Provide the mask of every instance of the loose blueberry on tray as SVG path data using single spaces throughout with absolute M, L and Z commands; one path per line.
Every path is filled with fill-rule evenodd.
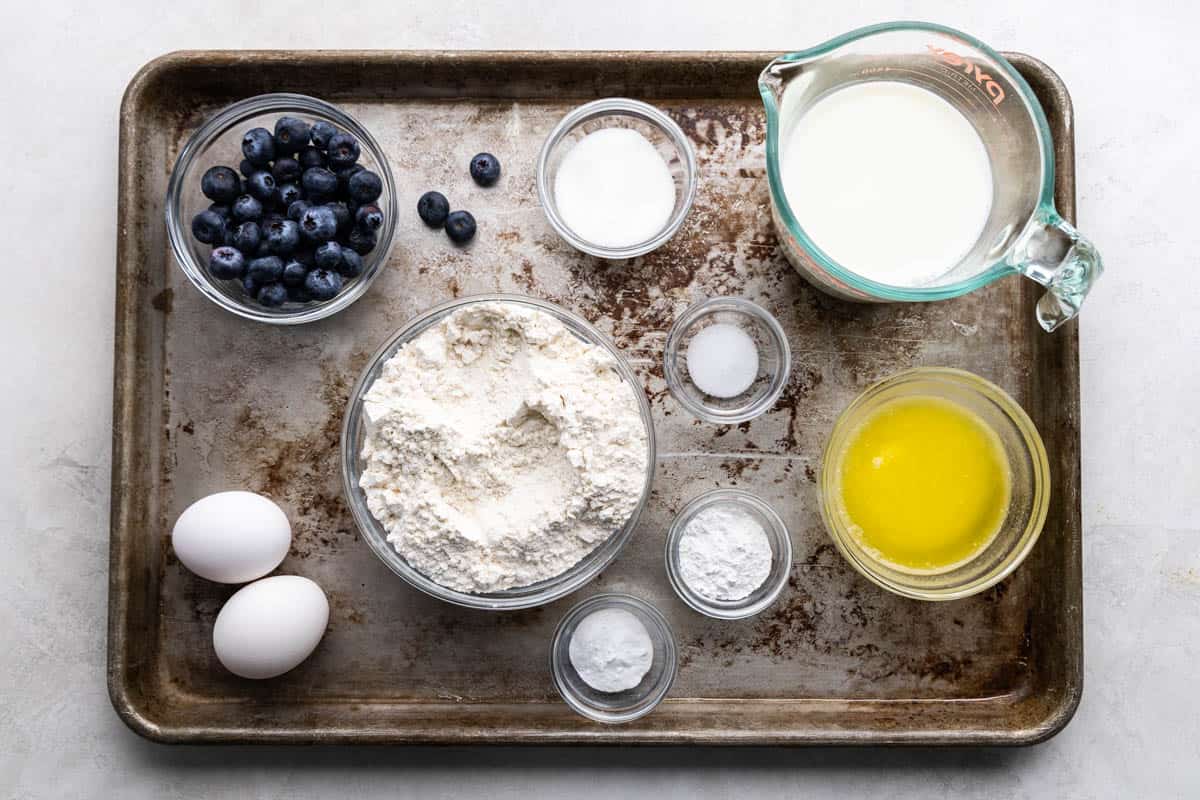
M 476 231 L 476 221 L 470 212 L 460 210 L 450 213 L 447 217 L 445 223 L 445 230 L 450 239 L 457 244 L 464 244 L 472 239 Z
M 273 131 L 260 127 L 247 131 L 240 142 L 243 158 L 236 168 L 220 165 L 209 168 L 201 178 L 201 192 L 213 203 L 191 220 L 192 234 L 199 242 L 212 246 L 207 265 L 210 276 L 219 281 L 236 281 L 247 298 L 270 309 L 285 304 L 330 301 L 365 270 L 363 256 L 373 251 L 385 218 L 379 204 L 383 191 L 382 177 L 358 163 L 362 148 L 355 137 L 322 120 L 313 122 L 285 115 L 276 120 Z M 431 192 L 441 200 L 420 213 L 427 222 L 441 213 L 439 225 L 445 222 L 450 207 L 442 195 Z M 474 233 L 474 219 L 470 219 L 470 232 L 464 241 Z
M 478 185 L 486 187 L 494 185 L 499 179 L 501 170 L 499 161 L 495 156 L 486 152 L 475 155 L 471 160 L 469 169 L 472 178 Z
M 422 195 L 418 201 L 417 210 L 420 217 L 429 227 L 438 228 L 444 224 L 449 213 L 449 204 L 447 198 L 438 191 L 428 191 Z

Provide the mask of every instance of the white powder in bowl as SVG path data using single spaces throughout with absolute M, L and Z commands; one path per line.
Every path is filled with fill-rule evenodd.
M 679 563 L 682 579 L 693 591 L 711 600 L 734 601 L 747 597 L 764 583 L 770 574 L 773 563 L 773 555 L 769 538 L 761 524 L 750 512 L 733 505 L 714 505 L 703 509 L 689 520 L 679 541 Z
M 555 205 L 562 220 L 577 236 L 592 244 L 610 248 L 630 247 L 649 240 L 665 228 L 675 208 L 676 188 L 669 168 L 651 142 L 636 130 L 620 128 L 603 128 L 588 134 L 568 150 L 556 172 L 554 193 Z
M 609 693 L 624 691 L 636 687 L 648 672 L 653 662 L 653 646 L 650 636 L 642 622 L 630 611 L 620 608 L 604 608 L 591 613 L 580 622 L 572 633 L 568 651 L 571 664 L 584 682 L 598 691 Z
M 550 313 L 520 303 L 493 301 L 464 305 L 432 325 L 392 355 L 365 396 L 366 433 L 360 454 L 365 464 L 360 480 L 369 510 L 387 532 L 388 542 L 417 570 L 439 584 L 463 592 L 488 593 L 532 584 L 565 573 L 627 523 L 638 503 L 647 476 L 648 441 L 636 393 L 642 389 L 624 381 L 610 352 L 580 339 Z

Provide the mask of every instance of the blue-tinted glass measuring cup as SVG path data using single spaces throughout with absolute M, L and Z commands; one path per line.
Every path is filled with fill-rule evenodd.
M 783 252 L 798 271 L 819 288 L 844 299 L 871 302 L 930 301 L 960 296 L 1016 272 L 1036 281 L 1048 289 L 1036 306 L 1037 322 L 1049 332 L 1074 316 L 1104 267 L 1096 248 L 1057 213 L 1053 203 L 1054 183 L 1053 144 L 1043 109 L 1027 83 L 1007 61 L 986 45 L 958 31 L 927 23 L 903 22 L 878 25 L 853 31 L 816 47 L 776 58 L 760 74 L 759 86 L 767 112 L 767 164 L 774 222 Z M 919 286 L 895 286 L 868 279 L 830 258 L 807 235 L 788 202 L 781 179 L 782 150 L 799 119 L 820 99 L 840 88 L 867 81 L 901 81 L 932 91 L 964 115 L 974 126 L 987 150 L 993 181 L 991 212 L 975 245 L 943 276 Z M 870 220 L 863 220 L 864 235 L 870 235 Z

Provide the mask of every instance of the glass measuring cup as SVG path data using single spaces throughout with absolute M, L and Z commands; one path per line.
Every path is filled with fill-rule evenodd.
M 783 253 L 798 271 L 817 287 L 842 299 L 866 302 L 927 301 L 957 297 L 1014 272 L 1027 276 L 1048 288 L 1035 309 L 1039 324 L 1048 332 L 1077 315 L 1084 299 L 1104 268 L 1096 248 L 1057 213 L 1053 202 L 1054 182 L 1053 143 L 1043 109 L 1027 83 L 1009 63 L 985 44 L 953 29 L 928 23 L 897 22 L 858 29 L 810 49 L 782 56 L 769 63 L 758 80 L 767 115 L 767 165 L 773 219 Z M 977 242 L 955 266 L 934 281 L 918 286 L 894 286 L 865 278 L 829 257 L 808 237 L 785 196 L 781 176 L 782 150 L 798 120 L 820 99 L 839 88 L 868 81 L 901 81 L 929 90 L 951 104 L 975 127 L 988 153 L 993 179 L 992 207 Z M 870 220 L 863 220 L 863 235 L 870 235 Z

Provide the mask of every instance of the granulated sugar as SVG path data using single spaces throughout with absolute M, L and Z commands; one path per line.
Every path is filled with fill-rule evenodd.
M 630 247 L 652 238 L 666 226 L 674 209 L 676 195 L 675 184 L 667 164 L 649 140 L 635 130 L 620 128 L 605 128 L 590 133 L 572 147 L 563 158 L 555 177 L 555 204 L 563 221 L 576 235 L 592 244 L 610 248 Z

